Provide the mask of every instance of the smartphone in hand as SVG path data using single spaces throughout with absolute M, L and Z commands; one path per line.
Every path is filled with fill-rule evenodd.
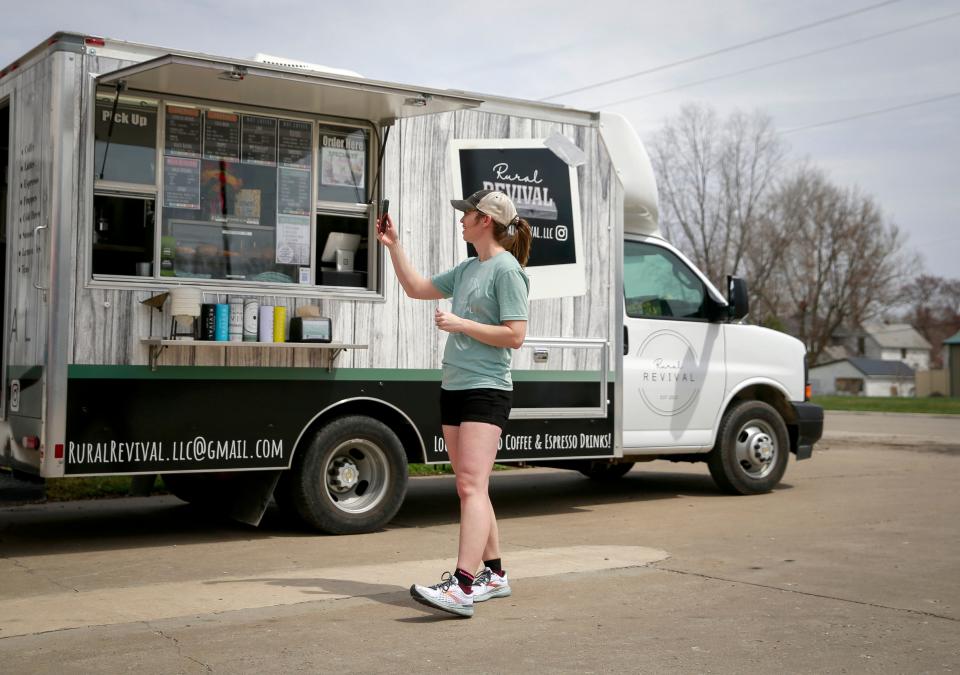
M 380 218 L 378 224 L 378 230 L 381 235 L 386 231 L 387 225 L 387 216 L 389 208 L 389 199 L 382 199 L 380 206 Z

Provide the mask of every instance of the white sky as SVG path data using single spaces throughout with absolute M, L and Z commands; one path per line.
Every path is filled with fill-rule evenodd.
M 730 0 L 722 3 L 705 0 L 492 0 L 468 4 L 454 0 L 317 2 L 218 0 L 144 2 L 35 0 L 26 4 L 5 0 L 0 30 L 0 68 L 60 29 L 207 53 L 248 58 L 258 51 L 356 71 L 370 78 L 532 99 L 537 99 L 688 58 L 876 4 L 881 0 Z M 740 70 L 960 12 L 960 0 L 901 0 L 883 7 L 738 50 L 552 100 L 587 110 L 605 108 L 626 114 L 643 137 L 655 130 L 686 101 L 700 101 L 726 113 L 735 108 L 764 110 L 785 130 L 960 92 L 960 16 L 747 74 L 611 107 L 612 102 Z M 839 185 L 860 187 L 879 201 L 889 218 L 909 234 L 909 244 L 922 255 L 928 273 L 959 278 L 960 95 L 948 99 L 786 135 L 795 158 L 806 158 L 826 171 Z

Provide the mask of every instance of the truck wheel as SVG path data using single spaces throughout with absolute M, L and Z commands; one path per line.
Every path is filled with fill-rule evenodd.
M 774 488 L 781 479 L 786 469 L 789 451 L 787 430 L 783 419 L 773 407 L 761 401 L 743 401 L 729 408 L 723 416 L 718 433 L 716 445 L 706 457 L 711 475 L 719 489 L 732 494 L 758 494 L 768 492 Z
M 602 461 L 587 461 L 577 470 L 582 474 L 593 480 L 602 481 L 611 481 L 616 480 L 622 477 L 632 469 L 634 462 L 626 462 L 614 463 Z
M 350 534 L 371 532 L 380 529 L 390 521 L 399 509 L 405 496 L 408 475 L 406 454 L 400 441 L 390 428 L 381 422 L 365 416 L 349 416 L 336 419 L 322 428 L 296 457 L 282 491 L 289 491 L 278 501 L 282 505 L 287 496 L 300 519 L 308 525 L 331 534 Z

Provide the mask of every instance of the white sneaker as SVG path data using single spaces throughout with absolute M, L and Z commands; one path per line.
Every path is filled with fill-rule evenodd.
M 449 572 L 443 572 L 441 583 L 431 586 L 412 585 L 410 589 L 411 597 L 418 602 L 447 612 L 466 617 L 472 617 L 474 610 L 474 599 L 471 594 L 467 594 L 460 588 L 457 578 Z
M 487 566 L 483 571 L 478 574 L 474 583 L 472 597 L 474 602 L 482 602 L 489 599 L 510 596 L 512 593 L 505 570 L 502 576 L 495 573 Z

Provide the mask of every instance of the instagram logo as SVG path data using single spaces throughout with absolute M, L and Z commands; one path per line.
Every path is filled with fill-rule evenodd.
M 568 238 L 568 228 L 564 225 L 559 225 L 555 227 L 554 236 L 555 240 L 560 241 L 566 241 Z

